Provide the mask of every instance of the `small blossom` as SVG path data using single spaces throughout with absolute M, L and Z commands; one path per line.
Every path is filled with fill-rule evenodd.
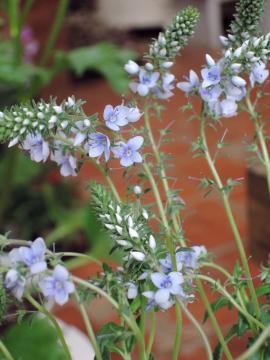
M 179 272 L 170 272 L 170 273 L 166 275 L 166 274 L 156 272 L 151 274 L 151 279 L 153 283 L 158 289 L 154 297 L 156 303 L 160 306 L 163 304 L 168 302 L 170 298 L 170 295 L 176 295 L 180 296 L 181 295 L 183 290 L 182 289 L 180 285 L 184 282 L 183 275 Z
M 190 77 L 186 79 L 189 81 L 183 82 L 179 82 L 177 85 L 178 88 L 187 93 L 191 92 L 193 90 L 198 87 L 199 87 L 200 84 L 198 76 L 193 70 L 190 70 L 189 76 Z
M 151 234 L 149 238 L 149 246 L 152 250 L 156 249 L 156 241 L 153 235 Z
M 263 63 L 255 63 L 252 69 L 250 76 L 250 82 L 252 87 L 254 87 L 255 83 L 256 82 L 260 84 L 263 84 L 268 77 L 269 75 L 269 70 L 266 69 L 266 65 Z
M 123 105 L 118 105 L 114 109 L 112 105 L 106 105 L 103 116 L 107 127 L 114 131 L 119 131 L 121 126 L 124 126 L 128 124 L 127 114 L 129 110 L 129 108 Z
M 51 160 L 56 162 L 60 167 L 60 171 L 61 175 L 65 177 L 70 176 L 75 176 L 77 175 L 76 171 L 77 165 L 77 161 L 75 157 L 70 154 L 66 153 L 67 154 L 63 154 L 63 152 L 61 149 L 57 149 L 51 155 Z
M 28 134 L 22 145 L 22 149 L 29 151 L 30 153 L 31 160 L 35 161 L 36 162 L 44 162 L 48 159 L 50 151 L 49 146 L 49 145 L 43 138 L 40 134 L 32 135 L 33 134 Z
M 126 63 L 124 67 L 126 71 L 127 72 L 131 75 L 134 75 L 138 73 L 140 68 L 138 64 L 135 62 L 131 60 L 129 60 L 127 64 Z
M 221 79 L 221 69 L 219 66 L 215 65 L 214 65 L 209 68 L 202 69 L 201 73 L 203 78 L 202 87 L 205 88 L 209 87 L 210 86 L 219 84 Z
M 88 149 L 88 153 L 90 157 L 100 157 L 104 152 L 105 160 L 107 161 L 109 160 L 110 154 L 110 142 L 109 137 L 101 133 L 97 132 L 98 133 L 93 133 L 89 135 Z
M 22 296 L 23 296 L 25 284 L 26 282 L 25 278 L 21 276 L 21 275 L 18 271 L 14 269 L 10 269 L 6 274 L 5 279 L 5 287 L 9 290 L 10 290 L 13 295 L 19 300 L 21 300 Z
M 141 163 L 142 161 L 142 157 L 137 150 L 139 150 L 143 143 L 144 139 L 140 136 L 138 136 L 131 138 L 127 143 L 121 142 L 118 143 L 118 146 L 112 148 L 113 153 L 116 157 L 121 159 L 120 164 L 125 167 L 131 166 L 135 163 Z
M 142 193 L 142 189 L 139 185 L 135 185 L 137 186 L 134 186 L 133 190 L 136 195 L 140 195 Z
M 229 82 L 225 84 L 224 88 L 226 95 L 227 99 L 232 100 L 239 102 L 240 101 L 245 97 L 246 93 L 246 88 L 244 87 L 239 87 L 235 86 L 230 82 Z
M 137 107 L 133 108 L 128 108 L 127 115 L 126 113 L 127 121 L 132 123 L 135 122 L 136 122 L 141 118 L 142 114 Z
M 162 82 L 161 86 L 157 86 L 152 89 L 153 94 L 154 93 L 157 98 L 162 99 L 167 99 L 174 95 L 173 94 L 172 90 L 174 89 L 174 83 L 175 77 L 173 74 L 167 73 L 166 74 L 162 76 Z
M 242 78 L 238 76 L 233 76 L 231 80 L 233 84 L 234 85 L 238 87 L 244 87 L 246 85 L 246 81 Z
M 62 106 L 57 106 L 57 105 L 53 107 L 54 110 L 57 114 L 61 114 L 63 111 Z
M 206 88 L 201 87 L 199 90 L 200 95 L 203 100 L 209 103 L 212 102 L 217 101 L 222 92 L 222 90 L 220 86 L 218 85 L 212 87 Z
M 157 82 L 160 76 L 159 72 L 146 72 L 145 70 L 141 69 L 139 73 L 139 82 L 134 82 L 130 83 L 130 88 L 134 93 L 138 93 L 140 96 L 144 96 L 148 95 L 149 91 L 158 84 L 157 83 Z
M 41 238 L 37 238 L 31 245 L 30 247 L 24 247 L 24 246 L 19 248 L 18 251 L 17 255 L 21 257 L 17 259 L 23 262 L 29 267 L 32 274 L 36 274 L 42 272 L 47 269 L 47 264 L 45 259 L 46 247 L 44 240 Z
M 174 302 L 171 300 L 165 301 L 167 302 L 157 304 L 155 300 L 155 292 L 151 291 L 146 291 L 141 294 L 144 296 L 148 299 L 148 302 L 146 306 L 146 312 L 148 312 L 155 306 L 159 306 L 162 310 L 166 310 L 173 306 Z
M 236 115 L 237 113 L 237 105 L 235 101 L 227 99 L 220 101 L 221 113 L 222 111 L 222 116 L 227 117 L 232 117 Z
M 57 265 L 54 270 L 52 276 L 49 276 L 42 279 L 39 284 L 41 290 L 43 294 L 46 298 L 50 298 L 54 299 L 57 304 L 63 305 L 67 302 L 69 298 L 69 294 L 73 293 L 75 290 L 74 284 L 69 280 L 69 274 L 67 270 L 61 265 Z

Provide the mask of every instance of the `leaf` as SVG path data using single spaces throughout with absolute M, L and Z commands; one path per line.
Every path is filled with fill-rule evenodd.
M 136 53 L 126 49 L 121 48 L 113 44 L 105 42 L 103 42 L 93 46 L 77 48 L 71 51 L 65 55 L 70 69 L 74 71 L 77 76 L 81 76 L 88 70 L 94 70 L 104 75 L 113 88 L 120 93 L 126 92 L 128 85 L 128 78 L 126 73 L 124 70 L 124 65 L 129 59 L 133 59 L 136 57 Z
M 257 287 L 255 291 L 256 291 L 256 294 L 258 297 L 261 296 L 268 294 L 270 294 L 270 285 L 269 283 L 267 284 L 268 283 L 261 285 Z
M 59 342 L 56 331 L 46 319 L 42 319 L 35 317 L 34 321 L 30 324 L 28 320 L 24 319 L 20 324 L 16 324 L 10 327 L 3 335 L 2 340 L 11 353 L 14 359 L 27 360 L 48 360 L 48 353 L 50 360 L 66 360 L 66 355 Z
M 218 297 L 214 302 L 210 304 L 213 311 L 214 312 L 215 312 L 220 309 L 228 305 L 229 303 L 229 301 L 224 297 Z M 205 323 L 208 318 L 209 317 L 208 312 L 205 312 L 203 320 L 203 323 Z

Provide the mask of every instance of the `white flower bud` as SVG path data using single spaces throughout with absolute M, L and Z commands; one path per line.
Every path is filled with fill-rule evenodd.
M 48 124 L 55 124 L 57 120 L 57 118 L 54 114 L 53 116 L 51 116 L 48 122 L 50 123 Z
M 70 97 L 68 97 L 68 101 L 66 103 L 67 106 L 72 107 L 75 105 L 75 101 Z
M 213 58 L 208 54 L 206 54 L 206 61 L 208 65 L 209 67 L 210 65 L 210 67 L 215 65 L 215 62 Z
M 27 124 L 28 126 L 30 122 L 29 119 L 25 119 L 23 122 L 23 125 L 27 126 Z
M 19 141 L 18 137 L 17 137 L 13 139 L 9 142 L 8 146 L 9 148 L 15 146 L 18 142 Z
M 123 219 L 122 218 L 119 214 L 116 213 L 116 215 L 115 213 L 116 219 L 119 225 L 120 224 L 121 224 Z
M 225 53 L 224 55 L 226 59 L 227 58 L 231 57 L 232 53 L 230 49 L 228 49 Z
M 145 69 L 149 71 L 152 71 L 154 68 L 154 66 L 150 63 L 149 62 L 145 64 Z
M 231 41 L 234 41 L 235 40 L 235 36 L 231 34 L 229 34 L 228 37 Z
M 241 64 L 237 63 L 235 63 L 231 65 L 231 68 L 232 70 L 237 72 L 240 71 L 241 67 Z
M 131 216 L 127 216 L 129 217 L 127 218 L 129 227 L 133 228 L 132 227 L 134 226 L 133 218 L 132 220 Z
M 84 119 L 83 122 L 84 126 L 89 127 L 90 127 L 91 123 L 89 119 Z
M 111 216 L 109 214 L 105 214 L 104 216 L 107 220 L 111 221 Z
M 68 125 L 68 121 L 66 120 L 62 122 L 61 121 L 61 126 L 64 130 Z
M 246 81 L 242 78 L 238 76 L 233 76 L 232 79 L 232 83 L 236 86 L 241 87 L 246 85 Z
M 44 119 L 44 114 L 42 112 L 38 112 L 37 117 L 40 119 Z
M 131 60 L 130 59 L 126 65 L 125 63 L 124 69 L 127 70 L 125 71 L 131 75 L 134 75 L 138 73 L 140 68 L 138 64 L 135 62 Z
M 136 195 L 140 195 L 142 193 L 142 189 L 139 185 L 135 185 L 137 186 L 134 186 L 133 190 Z
M 115 227 L 116 231 L 120 234 L 118 235 L 122 235 L 123 231 L 122 227 L 121 227 L 117 225 L 115 225 Z
M 40 131 L 44 130 L 45 126 L 46 125 L 42 124 L 40 126 L 39 124 L 39 129 Z
M 0 118 L 4 118 L 4 113 L 0 111 Z
M 147 211 L 144 209 L 143 208 L 142 215 L 147 221 L 149 217 L 149 216 Z
M 131 251 L 130 254 L 135 260 L 143 262 L 141 261 L 144 261 L 145 257 L 145 254 L 141 252 L 137 251 Z
M 236 57 L 240 57 L 242 53 L 242 47 L 238 47 L 234 52 L 234 56 Z
M 21 136 L 26 130 L 25 126 L 24 128 L 21 128 L 20 131 Z
M 139 238 L 139 234 L 138 233 L 135 229 L 131 228 L 129 228 L 129 234 L 131 238 Z
M 254 56 L 254 52 L 252 51 L 248 51 L 246 55 L 247 58 L 249 59 L 253 57 Z
M 261 39 L 259 38 L 255 38 L 253 42 L 254 47 L 258 47 L 260 45 Z
M 173 62 L 169 61 L 165 62 L 163 62 L 161 66 L 166 69 L 168 69 L 172 67 L 173 66 Z
M 167 55 L 167 51 L 164 47 L 163 49 L 161 49 L 159 53 L 161 57 L 162 56 L 166 56 Z
M 164 33 L 159 33 L 158 38 L 158 40 L 159 44 L 164 45 L 166 45 L 166 39 L 163 34 Z
M 127 241 L 123 240 L 116 240 L 117 244 L 118 244 L 122 246 L 127 246 L 129 243 Z
M 121 212 L 121 207 L 118 205 L 117 204 L 116 210 L 117 214 L 120 214 Z
M 62 113 L 63 111 L 62 107 L 61 106 L 57 106 L 57 105 L 53 107 L 54 111 L 58 114 Z
M 156 241 L 153 235 L 151 234 L 149 238 L 149 246 L 153 251 L 156 247 Z
M 110 230 L 114 230 L 114 225 L 110 224 L 104 224 L 105 227 Z
M 226 38 L 228 37 L 222 36 L 219 37 L 219 38 L 221 42 L 224 46 L 227 46 L 229 42 L 230 41 Z

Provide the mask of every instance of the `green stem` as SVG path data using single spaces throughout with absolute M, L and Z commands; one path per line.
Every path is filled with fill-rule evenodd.
M 67 0 L 59 0 L 59 4 L 58 7 L 52 27 L 43 52 L 41 56 L 40 66 L 44 66 L 46 64 L 49 58 L 51 52 L 54 46 L 61 28 L 68 5 L 69 1 Z
M 102 356 L 97 342 L 96 339 L 92 326 L 85 308 L 83 304 L 81 302 L 78 294 L 76 290 L 75 295 L 75 297 L 77 302 L 83 319 L 87 330 L 90 341 L 93 347 L 95 352 L 95 356 L 97 360 L 102 360 Z
M 269 195 L 270 193 L 270 159 L 267 146 L 266 143 L 263 132 L 263 126 L 258 121 L 258 117 L 256 113 L 253 105 L 249 96 L 247 96 L 246 99 L 246 103 L 252 120 L 254 124 L 257 137 L 258 137 L 262 152 L 262 155 L 266 172 L 267 181 L 268 189 Z
M 14 360 L 14 359 L 9 351 L 1 340 L 0 341 L 0 349 L 3 354 L 4 355 L 6 360 Z
M 268 337 L 270 337 L 270 326 L 269 324 L 256 340 L 250 347 L 250 348 L 243 353 L 243 354 L 236 358 L 238 359 L 235 360 L 248 360 L 252 358 L 263 344 Z
M 42 313 L 50 320 L 54 327 L 60 340 L 67 357 L 68 360 L 72 360 L 72 358 L 68 347 L 62 331 L 57 321 L 47 309 L 41 305 L 29 294 L 25 294 L 25 298 L 41 313 Z
M 175 305 L 176 317 L 177 321 L 176 325 L 175 338 L 174 342 L 172 358 L 173 360 L 177 360 L 178 359 L 178 355 L 180 350 L 182 333 L 182 325 L 183 327 L 182 315 L 180 306 L 177 302 Z
M 148 359 L 150 357 L 155 336 L 155 313 L 154 309 L 152 309 L 150 315 L 150 330 L 148 342 L 147 346 L 146 357 Z
M 238 311 L 248 319 L 253 322 L 256 326 L 262 329 L 266 328 L 265 327 L 261 322 L 251 315 L 240 306 L 235 300 L 220 283 L 213 279 L 207 276 L 198 274 L 194 276 L 197 278 L 195 279 L 200 279 L 210 283 L 210 284 L 214 285 L 214 289 L 218 290 L 219 292 L 225 296 Z
M 205 305 L 208 314 L 215 332 L 218 338 L 224 352 L 228 360 L 233 360 L 233 358 L 228 347 L 221 330 L 218 323 L 211 306 L 209 302 L 206 294 L 202 284 L 200 281 L 197 281 L 197 287 L 200 293 L 200 295 Z
M 21 39 L 20 25 L 19 16 L 19 0 L 9 0 L 7 1 L 7 5 L 9 24 L 9 28 L 11 39 L 12 39 L 15 53 L 15 55 L 14 59 L 15 65 L 19 65 L 21 61 L 21 52 L 22 54 Z
M 94 161 L 93 161 L 96 166 L 103 176 L 107 182 L 107 183 L 113 194 L 115 198 L 118 202 L 121 202 L 121 198 L 112 180 L 108 174 L 103 168 L 101 165 Z
M 251 276 L 247 258 L 241 237 L 236 223 L 233 215 L 229 200 L 228 195 L 224 190 L 224 187 L 210 154 L 206 138 L 205 129 L 205 122 L 204 118 L 201 118 L 201 125 L 200 130 L 201 138 L 203 143 L 204 149 L 203 149 L 206 160 L 213 176 L 219 191 L 221 195 L 226 214 L 230 224 L 234 237 L 240 256 L 245 273 L 247 277 L 247 282 L 250 292 L 252 301 L 256 315 L 259 320 L 260 316 L 260 309 L 254 286 Z
M 22 10 L 20 18 L 20 28 L 22 28 L 22 27 L 25 23 L 29 13 L 32 7 L 35 0 L 26 0 L 25 4 Z
M 159 151 L 154 138 L 150 123 L 149 113 L 147 108 L 146 107 L 144 114 L 145 124 L 147 131 L 148 137 L 152 147 L 154 155 L 156 159 L 158 166 L 160 167 L 161 179 L 166 196 L 167 197 L 169 206 L 173 205 L 172 204 L 172 203 L 170 195 L 170 188 L 168 183 L 167 178 L 166 172 L 162 161 L 160 155 Z M 176 215 L 173 214 L 172 217 L 173 225 L 176 232 L 176 233 L 181 234 L 181 229 L 182 225 L 181 224 L 179 225 Z M 182 246 L 186 246 L 185 243 L 184 239 L 180 238 L 179 240 Z
M 182 302 L 178 300 L 181 307 L 183 311 L 188 318 L 193 324 L 200 334 L 204 343 L 207 355 L 207 359 L 209 360 L 213 360 L 212 351 L 212 350 L 206 335 L 204 331 L 199 323 L 192 314 Z
M 135 336 L 139 346 L 139 360 L 146 360 L 145 347 L 144 338 L 135 320 L 131 314 L 128 316 L 122 312 L 120 314 L 125 320 L 128 325 L 133 332 Z M 75 276 L 72 276 L 72 280 L 76 283 L 77 283 L 95 292 L 106 299 L 119 313 L 120 309 L 118 303 L 109 295 L 104 291 L 91 283 L 81 279 Z

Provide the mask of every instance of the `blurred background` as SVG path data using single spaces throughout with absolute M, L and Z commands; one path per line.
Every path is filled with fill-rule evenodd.
M 220 49 L 218 35 L 225 34 L 232 17 L 236 1 L 220 0 L 59 0 L 13 1 L 15 7 L 9 7 L 10 1 L 2 0 L 0 14 L 0 109 L 31 98 L 47 100 L 51 95 L 57 97 L 59 101 L 72 95 L 86 101 L 84 108 L 87 114 L 102 113 L 106 104 L 118 105 L 128 92 L 128 79 L 122 67 L 130 59 L 139 60 L 148 47 L 149 40 L 161 30 L 183 6 L 196 5 L 202 14 L 194 38 L 178 59 L 173 71 L 179 81 L 191 68 L 199 73 L 206 52 L 218 57 Z M 102 259 L 108 259 L 111 246 L 109 238 L 101 230 L 91 210 L 87 185 L 89 180 L 103 181 L 96 169 L 88 164 L 83 167 L 76 179 L 63 179 L 53 164 L 35 164 L 16 149 L 8 150 L 1 144 L 0 171 L 0 233 L 11 231 L 13 238 L 34 239 L 38 236 L 43 236 L 49 245 L 55 244 L 56 249 L 88 252 Z M 198 178 L 209 173 L 202 159 L 192 159 L 190 144 L 198 135 L 197 123 L 186 121 L 188 116 L 179 109 L 187 102 L 184 94 L 176 89 L 174 97 L 167 102 L 162 127 L 173 121 L 173 133 L 177 135 L 175 142 L 165 146 L 165 150 L 175 155 L 175 162 L 170 175 L 177 179 L 176 186 L 183 189 L 182 196 L 187 205 L 184 215 L 186 236 L 192 245 L 203 244 L 214 253 L 220 263 L 230 270 L 237 255 L 230 229 L 218 197 L 213 193 L 205 199 L 203 191 L 198 190 Z M 232 203 L 241 234 L 248 245 L 249 229 L 253 229 L 252 216 L 248 217 L 249 213 L 260 209 L 260 217 L 268 218 L 269 202 L 264 200 L 263 206 L 253 190 L 259 184 L 247 173 L 246 166 L 244 142 L 253 136 L 252 126 L 245 116 L 227 119 L 217 131 L 208 132 L 210 145 L 216 143 L 228 128 L 226 140 L 230 145 L 217 165 L 224 178 L 241 179 L 242 185 L 235 190 L 232 196 Z M 157 335 L 156 347 L 157 359 L 167 359 L 172 345 L 174 328 L 170 325 L 175 314 L 169 313 L 160 317 L 160 328 L 167 330 Z M 203 359 L 200 340 L 192 328 L 187 325 L 184 336 L 183 359 Z M 113 315 L 107 304 L 100 301 L 94 309 L 89 309 L 96 328 Z M 258 273 L 258 263 L 265 257 L 266 251 L 265 239 L 252 242 L 252 253 L 258 262 L 250 261 L 254 274 Z M 83 326 L 73 305 L 69 305 L 63 309 L 57 309 L 58 316 L 84 330 Z M 92 264 L 81 265 L 73 263 L 74 272 L 84 277 L 95 274 L 98 269 Z M 124 182 L 117 172 L 112 175 L 121 193 L 124 194 Z M 265 13 L 264 30 L 269 30 L 270 7 L 268 3 Z M 203 309 L 196 305 L 193 312 L 200 318 L 203 314 Z M 222 322 L 225 331 L 232 319 L 223 317 Z M 263 237 L 270 235 L 270 230 L 262 225 Z M 116 264 L 120 256 L 116 254 L 110 261 Z M 19 20 L 16 5 L 23 9 Z M 206 326 L 211 339 L 212 328 Z M 263 181 L 259 188 L 264 188 Z

